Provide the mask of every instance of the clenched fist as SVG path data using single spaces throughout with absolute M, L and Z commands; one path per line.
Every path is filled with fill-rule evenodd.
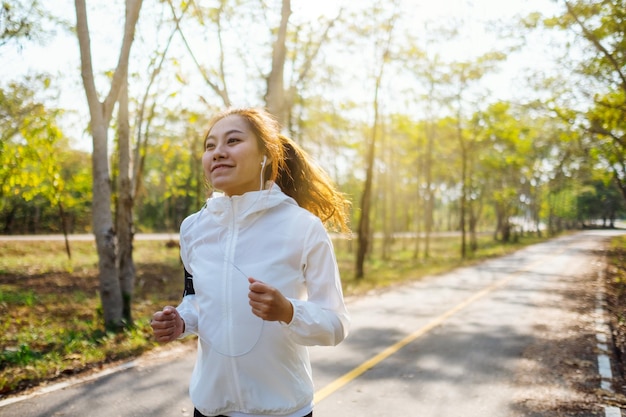
M 249 289 L 249 303 L 252 309 L 253 314 L 267 321 L 281 321 L 285 323 L 290 323 L 293 317 L 293 306 L 289 300 L 279 291 L 273 287 L 263 282 L 250 277 L 248 280 L 250 284 Z
M 155 313 L 150 323 L 156 340 L 161 343 L 167 343 L 176 339 L 184 332 L 185 326 L 184 322 L 175 308 L 167 305 L 163 310 Z

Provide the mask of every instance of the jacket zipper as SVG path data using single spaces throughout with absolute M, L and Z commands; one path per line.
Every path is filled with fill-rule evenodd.
M 224 267 L 227 272 L 225 275 L 224 292 L 224 300 L 228 300 L 227 309 L 227 325 L 229 330 L 228 334 L 229 342 L 229 348 L 233 381 L 235 386 L 235 391 L 241 408 L 244 403 L 241 394 L 241 387 L 237 370 L 237 363 L 236 359 L 232 354 L 234 347 L 233 335 L 236 330 L 233 324 L 233 308 L 236 308 L 230 302 L 232 299 L 233 284 L 232 283 L 234 271 L 234 256 L 236 244 L 238 236 L 237 209 L 237 201 L 231 199 L 231 223 L 227 249 L 224 261 Z

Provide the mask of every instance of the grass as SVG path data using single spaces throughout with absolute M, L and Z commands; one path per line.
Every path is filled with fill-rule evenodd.
M 612 239 L 607 254 L 607 265 L 604 276 L 604 287 L 606 299 L 606 305 L 612 333 L 612 341 L 616 348 L 618 360 L 617 367 L 622 378 L 626 378 L 626 369 L 623 368 L 626 361 L 626 236 L 623 235 Z
M 98 294 L 97 259 L 94 242 L 77 241 L 71 242 L 72 260 L 67 259 L 63 242 L 20 242 L 0 242 L 0 315 L 4 318 L 0 323 L 0 395 L 15 394 L 44 382 L 100 367 L 105 364 L 135 357 L 155 347 L 149 322 L 153 313 L 165 305 L 178 305 L 182 291 L 183 278 L 177 245 L 163 241 L 136 241 L 134 252 L 137 273 L 133 307 L 134 327 L 118 334 L 103 332 L 100 301 Z M 443 272 L 491 257 L 503 255 L 545 239 L 528 236 L 513 244 L 502 244 L 493 241 L 490 236 L 480 236 L 479 250 L 466 259 L 460 259 L 459 237 L 431 237 L 429 258 L 414 258 L 415 239 L 397 239 L 389 248 L 387 257 L 381 256 L 382 248 L 380 240 L 375 241 L 367 264 L 365 277 L 359 280 L 354 279 L 354 250 L 358 242 L 349 240 L 335 240 L 335 247 L 346 296 L 363 294 L 369 291 Z

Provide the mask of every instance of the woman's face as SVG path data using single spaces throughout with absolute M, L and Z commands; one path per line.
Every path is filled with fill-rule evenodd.
M 205 174 L 214 187 L 229 196 L 240 195 L 249 191 L 258 191 L 260 187 L 260 176 L 263 160 L 263 155 L 258 144 L 258 139 L 251 129 L 246 119 L 238 115 L 229 115 L 220 120 L 212 127 L 205 141 L 205 150 L 202 160 Z

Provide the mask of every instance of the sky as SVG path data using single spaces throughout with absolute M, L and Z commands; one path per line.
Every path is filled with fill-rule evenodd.
M 455 44 L 440 48 L 436 52 L 455 60 L 478 55 L 492 48 L 498 41 L 497 36 L 484 30 L 485 21 L 506 21 L 517 15 L 525 14 L 531 11 L 542 11 L 549 14 L 556 10 L 555 2 L 548 0 L 402 0 L 404 13 L 403 21 L 422 29 L 428 21 L 431 26 L 447 20 L 453 20 L 463 26 L 464 34 Z M 28 73 L 45 71 L 58 76 L 62 86 L 57 105 L 69 111 L 60 126 L 73 137 L 73 146 L 90 151 L 91 139 L 84 131 L 87 121 L 86 101 L 80 78 L 78 42 L 73 34 L 59 32 L 56 37 L 44 45 L 26 45 L 21 50 L 3 48 L 0 52 L 0 80 L 18 79 Z M 123 3 L 119 0 L 112 0 L 106 3 L 91 4 L 88 13 L 89 22 L 92 33 L 92 50 L 96 72 L 113 68 L 116 61 L 120 39 L 118 35 L 120 14 L 112 13 L 113 9 L 123 11 Z M 531 37 L 529 45 L 524 52 L 512 57 L 499 75 L 491 78 L 490 87 L 504 96 L 516 92 L 511 86 L 511 81 L 525 67 L 539 68 L 550 63 L 545 54 L 543 40 Z M 342 3 L 350 7 L 350 0 L 315 0 L 292 0 L 292 9 L 297 13 L 334 15 Z M 75 22 L 73 0 L 55 0 L 55 10 L 63 11 L 68 21 Z M 151 34 L 147 32 L 140 35 L 148 38 Z M 363 87 L 358 85 L 357 90 Z

